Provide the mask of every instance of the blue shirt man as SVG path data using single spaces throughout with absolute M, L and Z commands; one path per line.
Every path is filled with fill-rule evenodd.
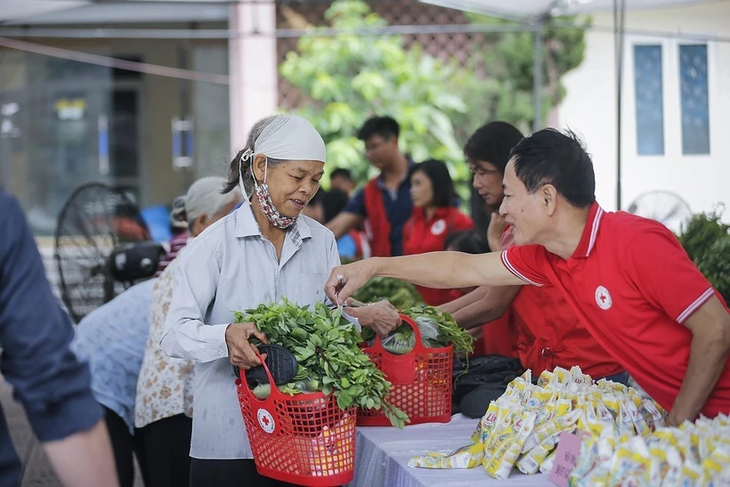
M 79 432 L 89 430 L 100 420 L 102 413 L 90 390 L 90 376 L 88 367 L 78 361 L 69 348 L 74 332 L 70 318 L 60 307 L 51 291 L 35 241 L 17 201 L 6 193 L 0 191 L 0 346 L 3 350 L 0 371 L 5 379 L 13 386 L 15 398 L 21 402 L 34 432 L 41 442 L 48 442 L 62 439 Z M 0 486 L 18 486 L 22 468 L 20 460 L 13 446 L 4 414 L 0 414 Z

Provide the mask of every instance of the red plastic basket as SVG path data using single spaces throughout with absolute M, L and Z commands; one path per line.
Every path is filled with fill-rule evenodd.
M 434 422 L 447 423 L 451 417 L 453 355 L 453 345 L 440 348 L 429 348 L 423 345 L 418 327 L 409 316 L 401 315 L 402 320 L 413 328 L 415 336 L 415 346 L 408 354 L 395 355 L 383 349 L 379 335 L 376 337 L 372 346 L 363 348 L 363 350 L 393 385 L 386 400 L 407 414 L 410 420 L 409 425 Z M 390 422 L 382 412 L 363 409 L 359 409 L 357 419 L 358 426 L 391 426 Z
M 282 393 L 272 384 L 270 396 L 265 400 L 258 400 L 247 385 L 244 373 L 242 378 L 236 380 L 239 401 L 257 471 L 262 475 L 286 482 L 313 487 L 343 485 L 353 480 L 356 436 L 356 408 L 340 409 L 334 396 L 321 393 L 308 393 L 291 396 Z M 264 365 L 270 384 L 274 383 L 269 369 Z

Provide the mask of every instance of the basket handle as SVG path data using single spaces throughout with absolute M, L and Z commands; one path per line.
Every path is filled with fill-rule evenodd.
M 400 316 L 402 322 L 410 326 L 413 330 L 415 339 L 414 348 L 406 354 L 400 355 L 393 354 L 382 347 L 381 337 L 376 334 L 373 346 L 378 346 L 387 354 L 395 356 L 405 356 L 413 353 L 426 351 L 427 349 L 422 343 L 422 337 L 418 326 L 411 317 L 401 313 Z
M 383 348 L 380 336 L 376 335 L 375 340 L 371 349 L 374 351 L 382 354 L 382 360 L 380 366 L 381 370 L 385 375 L 387 380 L 394 385 L 408 385 L 416 382 L 416 360 L 417 354 L 423 354 L 426 350 L 421 341 L 421 334 L 417 324 L 408 315 L 400 314 L 402 321 L 407 324 L 413 329 L 415 341 L 413 349 L 407 353 L 402 355 L 395 355 Z
M 270 392 L 268 398 L 264 399 L 259 399 L 254 396 L 252 390 L 249 388 L 246 376 L 247 369 L 242 369 L 243 377 L 239 379 L 243 388 L 249 396 L 259 403 L 266 403 L 270 401 L 274 398 L 274 394 L 283 395 L 279 390 L 265 361 L 261 356 L 257 349 L 255 351 L 256 355 L 260 360 L 268 379 L 270 387 Z

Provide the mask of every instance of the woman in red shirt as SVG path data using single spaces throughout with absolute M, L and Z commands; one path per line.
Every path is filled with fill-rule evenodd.
M 456 197 L 452 180 L 447 167 L 444 162 L 437 160 L 428 160 L 416 166 L 411 174 L 411 196 L 414 208 L 411 217 L 404 226 L 403 235 L 403 255 L 409 255 L 444 250 L 446 237 L 451 233 L 474 228 L 472 220 L 455 206 Z M 426 304 L 436 306 L 452 300 L 454 295 L 453 290 L 428 288 L 417 286 L 418 290 Z

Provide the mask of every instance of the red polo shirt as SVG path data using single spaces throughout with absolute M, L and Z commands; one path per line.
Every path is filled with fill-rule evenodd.
M 445 249 L 445 241 L 448 235 L 455 232 L 473 229 L 473 222 L 469 217 L 461 212 L 455 207 L 442 207 L 437 209 L 430 219 L 426 219 L 424 210 L 420 208 L 414 208 L 410 219 L 406 222 L 403 232 L 403 255 L 410 255 L 436 251 L 441 251 Z M 417 286 L 419 292 L 427 305 L 437 306 L 457 298 L 460 294 L 458 290 L 448 289 L 435 289 Z
M 664 409 L 671 410 L 687 370 L 692 334 L 682 323 L 714 294 L 719 296 L 689 258 L 674 235 L 660 223 L 623 212 L 605 212 L 594 202 L 578 246 L 573 255 L 566 260 L 549 252 L 542 246 L 513 247 L 502 253 L 502 260 L 506 268 L 528 283 L 538 286 L 552 285 L 558 289 L 592 335 Z M 726 362 L 724 370 L 702 411 L 706 416 L 713 417 L 719 413 L 730 413 L 730 362 Z

